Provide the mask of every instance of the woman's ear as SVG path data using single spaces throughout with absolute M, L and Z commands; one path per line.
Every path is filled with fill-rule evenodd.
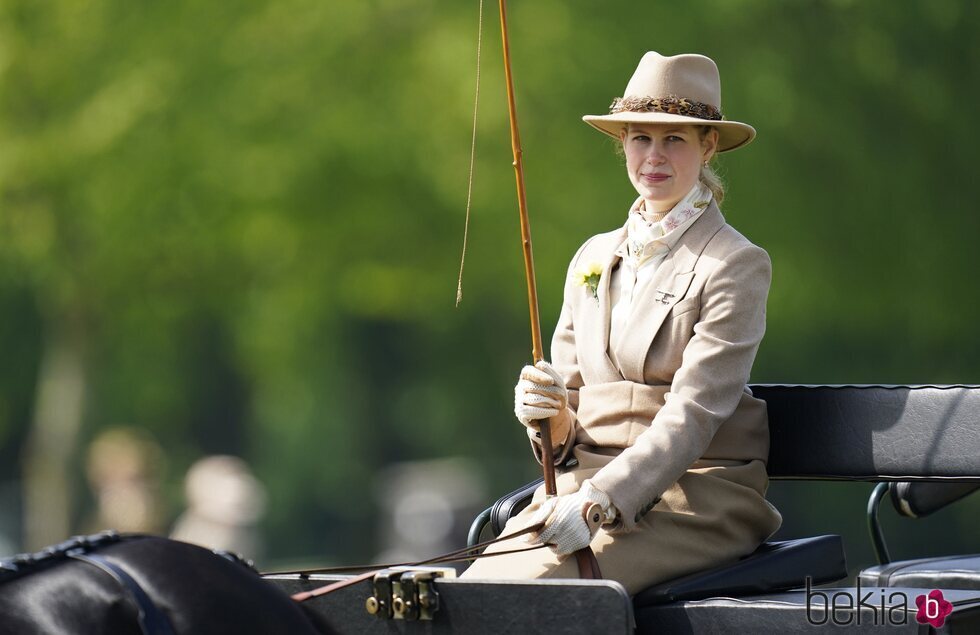
M 719 137 L 720 136 L 717 128 L 712 127 L 703 138 L 702 143 L 703 151 L 702 162 L 708 162 L 713 156 L 717 148 Z

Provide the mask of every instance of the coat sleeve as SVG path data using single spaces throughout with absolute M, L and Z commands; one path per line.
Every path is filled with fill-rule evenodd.
M 660 497 L 704 453 L 718 428 L 734 413 L 747 384 L 754 359 L 765 330 L 766 303 L 771 277 L 771 264 L 766 251 L 748 244 L 725 256 L 709 274 L 702 291 L 700 316 L 693 328 L 693 335 L 684 348 L 681 364 L 674 376 L 663 406 L 650 425 L 633 444 L 605 466 L 592 479 L 593 484 L 608 494 L 619 512 L 623 530 L 629 531 Z

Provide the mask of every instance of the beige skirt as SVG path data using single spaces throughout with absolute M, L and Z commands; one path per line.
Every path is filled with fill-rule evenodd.
M 604 579 L 617 580 L 632 595 L 654 584 L 733 561 L 750 553 L 778 529 L 782 517 L 764 498 L 767 476 L 761 460 L 746 463 L 704 466 L 698 462 L 664 493 L 660 501 L 637 524 L 634 530 L 627 533 L 601 527 L 591 544 Z M 579 578 L 575 557 L 557 557 L 550 547 L 520 553 L 478 559 L 461 577 L 473 579 Z M 558 494 L 574 493 L 584 480 L 591 477 L 601 466 L 585 457 L 579 466 L 557 477 Z M 544 499 L 543 487 L 537 489 L 530 505 L 506 524 L 505 534 L 525 528 Z M 486 554 L 529 547 L 529 537 L 519 537 L 487 547 Z M 597 462 L 606 463 L 611 457 L 604 456 Z

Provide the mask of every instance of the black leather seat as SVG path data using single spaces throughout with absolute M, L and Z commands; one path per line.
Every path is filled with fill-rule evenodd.
M 980 590 L 980 555 L 973 555 L 928 558 L 900 561 L 866 568 L 858 575 L 863 587 L 900 587 Z
M 656 585 L 643 590 L 634 597 L 634 606 L 638 608 L 677 601 L 705 599 L 711 597 L 738 597 L 799 588 L 804 582 L 803 574 L 810 576 L 812 584 L 822 584 L 836 581 L 848 576 L 842 540 L 838 534 L 764 543 L 753 553 L 735 562 Z
M 980 485 L 972 483 L 897 482 L 879 484 L 872 494 L 868 508 L 869 522 L 872 538 L 879 564 L 865 569 L 859 575 L 861 585 L 869 587 L 900 587 L 980 590 L 980 555 L 961 555 L 905 560 L 892 562 L 877 518 L 880 501 L 887 495 L 898 515 L 909 518 L 922 518 L 973 493 Z

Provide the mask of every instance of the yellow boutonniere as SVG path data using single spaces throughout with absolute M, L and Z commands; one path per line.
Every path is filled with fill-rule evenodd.
M 597 262 L 592 262 L 582 269 L 577 269 L 573 275 L 574 283 L 580 286 L 587 286 L 591 292 L 594 298 L 598 299 L 597 291 L 602 272 L 602 265 Z

